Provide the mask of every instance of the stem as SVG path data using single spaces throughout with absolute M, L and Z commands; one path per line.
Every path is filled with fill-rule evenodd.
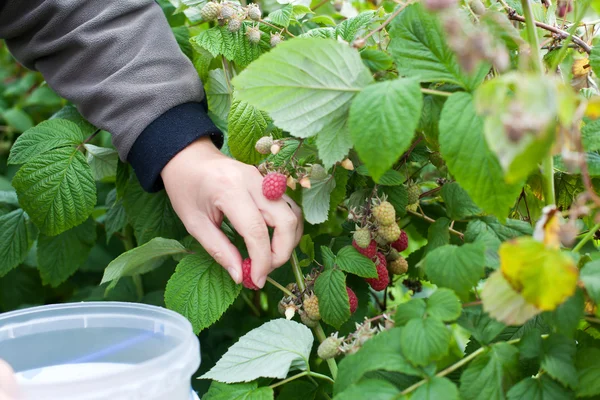
M 241 291 L 240 293 L 244 301 L 249 307 L 257 317 L 260 317 L 260 312 L 257 307 L 256 307 L 248 296 L 244 291 Z
M 597 318 L 592 316 L 585 316 L 585 320 L 592 323 L 596 324 L 600 324 L 600 319 Z
M 413 3 L 409 1 L 409 2 L 406 3 L 397 8 L 380 26 L 370 32 L 365 36 L 361 39 L 366 40 L 373 35 L 378 32 L 384 29 L 396 16 L 410 4 Z
M 279 289 L 288 296 L 296 297 L 295 296 L 291 291 L 290 291 L 286 288 L 270 277 L 267 276 L 267 281 Z
M 287 28 L 281 28 L 274 25 L 261 19 L 259 22 L 271 27 L 277 30 L 282 31 L 280 30 L 286 31 L 284 32 L 292 38 L 296 36 L 289 32 Z
M 326 380 L 333 384 L 335 381 L 328 376 L 314 372 L 310 371 L 308 375 L 312 377 L 318 378 L 321 379 Z
M 600 224 L 596 224 L 595 226 L 591 228 L 587 234 L 582 238 L 572 250 L 573 253 L 579 252 L 584 245 L 591 239 L 593 238 L 597 230 L 600 229 Z
M 303 372 L 288 378 L 282 381 L 276 383 L 269 386 L 270 388 L 274 388 L 285 384 L 302 377 L 305 376 L 309 375 L 309 371 L 305 371 Z
M 409 210 L 406 212 L 414 216 L 421 218 L 430 223 L 435 223 L 435 220 L 423 214 Z M 449 232 L 461 238 L 462 239 L 464 239 L 464 234 L 451 228 L 449 228 Z
M 98 128 L 79 145 L 77 146 L 77 150 L 81 150 L 82 147 L 86 144 L 93 140 L 101 130 L 101 129 Z
M 548 154 L 542 161 L 542 184 L 545 202 L 546 205 L 556 204 L 555 195 L 553 163 L 553 159 L 552 154 Z
M 530 0 L 521 0 L 522 7 L 524 12 L 526 28 L 528 39 L 530 46 L 531 55 L 533 62 L 534 72 L 541 73 L 543 71 L 538 39 L 536 29 L 535 18 L 534 20 L 533 12 L 531 7 Z
M 297 255 L 295 249 L 294 249 L 292 253 L 291 262 L 293 272 L 299 289 L 302 291 L 306 290 L 306 286 Z M 327 338 L 320 323 L 318 323 L 316 327 L 312 329 L 319 342 L 321 343 Z M 334 380 L 336 379 L 338 370 L 337 365 L 334 358 L 326 360 L 328 365 L 331 373 Z
M 449 97 L 454 93 L 435 90 L 433 89 L 421 88 L 421 92 L 425 94 L 429 94 L 444 97 Z

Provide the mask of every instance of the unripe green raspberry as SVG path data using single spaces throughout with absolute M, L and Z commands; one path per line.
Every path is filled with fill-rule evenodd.
M 311 167 L 310 177 L 314 180 L 322 180 L 326 178 L 328 174 L 327 173 L 327 172 L 323 166 L 319 164 L 313 164 Z
M 276 46 L 283 41 L 283 38 L 281 34 L 279 33 L 271 33 L 270 43 L 271 47 L 275 47 Z
M 415 212 L 418 210 L 419 203 L 417 201 L 416 203 L 407 205 L 406 210 L 410 211 Z
M 421 191 L 418 185 L 413 183 L 410 183 L 407 188 L 407 204 L 410 205 L 418 203 L 421 192 Z
M 223 3 L 221 7 L 220 14 L 220 18 L 223 19 L 229 19 L 233 17 L 235 13 L 235 12 L 234 8 L 230 5 L 226 3 Z
M 394 242 L 400 237 L 401 231 L 397 223 L 394 223 L 390 225 L 383 225 L 379 226 L 378 231 L 378 235 L 384 240 L 388 243 Z
M 256 142 L 255 147 L 256 151 L 261 154 L 266 155 L 271 153 L 271 147 L 273 144 L 273 140 L 271 136 L 266 136 L 262 137 Z M 235 20 L 230 20 L 229 24 L 234 21 Z
M 209 2 L 201 9 L 200 14 L 201 16 L 204 21 L 211 21 L 216 19 L 219 15 L 221 7 L 218 3 L 213 2 Z
M 373 216 L 379 225 L 390 225 L 395 223 L 396 213 L 395 215 L 395 210 L 392 204 L 386 201 L 384 201 L 372 209 Z
M 389 263 L 389 261 L 393 261 L 397 259 L 401 256 L 399 252 L 394 248 L 391 248 L 389 253 L 387 254 L 386 259 Z
M 400 255 L 399 258 L 396 259 L 388 263 L 388 269 L 391 274 L 396 275 L 401 275 L 407 272 L 408 270 L 408 264 L 406 259 Z
M 306 312 L 302 312 L 301 311 L 300 316 L 302 323 L 306 325 L 307 327 L 312 328 L 316 327 L 319 323 L 319 322 L 320 321 L 311 319 Z
M 230 32 L 236 32 L 240 29 L 242 24 L 241 20 L 236 17 L 234 17 L 229 20 L 227 27 Z
M 318 299 L 316 295 L 312 294 L 313 295 L 307 296 L 306 295 L 303 303 L 303 307 L 305 312 L 310 319 L 317 321 L 321 319 L 319 308 L 319 303 Z
M 261 19 L 262 14 L 260 9 L 258 5 L 253 3 L 248 6 L 247 10 L 248 16 L 251 20 L 258 21 Z
M 441 156 L 439 152 L 434 152 L 429 154 L 429 160 L 435 167 L 439 169 L 440 168 L 444 165 L 444 161 Z
M 335 336 L 330 336 L 323 341 L 319 346 L 317 352 L 318 356 L 324 360 L 327 360 L 335 357 L 341 353 L 339 347 L 342 343 L 342 339 L 339 339 Z
M 247 29 L 246 34 L 248 37 L 249 42 L 253 44 L 257 44 L 260 42 L 261 34 L 261 33 L 258 27 L 251 27 Z
M 359 228 L 354 232 L 353 237 L 354 240 L 358 246 L 364 249 L 368 247 L 371 241 L 371 233 L 369 229 L 367 228 Z

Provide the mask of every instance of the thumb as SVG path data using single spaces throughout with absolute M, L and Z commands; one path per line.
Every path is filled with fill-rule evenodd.
M 16 399 L 17 395 L 17 386 L 13 370 L 7 363 L 0 359 L 0 398 L 5 395 L 7 399 Z

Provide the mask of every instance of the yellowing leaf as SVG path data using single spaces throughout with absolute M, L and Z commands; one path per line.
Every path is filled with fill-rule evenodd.
M 589 60 L 586 56 L 585 58 L 575 59 L 573 62 L 572 68 L 572 72 L 574 77 L 579 77 L 584 76 L 590 73 L 591 71 Z
M 591 119 L 596 119 L 600 118 L 600 96 L 594 96 L 588 100 L 587 106 L 584 114 L 585 116 L 590 118 Z
M 490 275 L 481 292 L 481 296 L 483 304 L 483 310 L 495 319 L 507 325 L 521 325 L 534 316 L 542 312 L 531 304 L 527 303 L 523 296 L 513 289 L 507 280 L 503 276 L 501 271 L 496 271 Z
M 512 288 L 520 293 L 526 301 L 543 311 L 553 310 L 575 292 L 578 278 L 578 271 L 573 260 L 558 249 L 550 248 L 530 237 L 522 237 L 502 244 L 499 251 L 502 273 Z
M 545 206 L 542 212 L 543 214 L 536 224 L 533 236 L 535 240 L 544 244 L 550 248 L 559 249 L 561 241 L 559 237 L 560 225 L 560 214 L 554 205 Z

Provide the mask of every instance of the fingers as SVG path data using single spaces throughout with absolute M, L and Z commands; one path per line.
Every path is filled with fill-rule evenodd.
M 13 371 L 11 367 L 7 363 L 0 359 L 0 400 L 12 400 L 16 398 L 17 388 L 15 379 Z
M 298 221 L 296 232 L 296 246 L 299 242 L 303 234 L 304 221 L 302 211 L 300 207 L 288 196 L 284 194 L 283 199 L 288 204 L 292 211 L 295 215 Z
M 228 218 L 238 233 L 244 238 L 252 263 L 251 277 L 254 284 L 261 288 L 264 286 L 267 274 L 271 271 L 272 260 L 270 240 L 266 223 L 254 200 L 247 191 L 241 190 L 223 201 L 218 202 L 217 206 Z
M 227 270 L 234 281 L 238 284 L 242 282 L 242 276 L 241 263 L 242 259 L 240 254 L 236 247 L 232 244 L 227 236 L 222 232 L 220 228 L 207 218 L 200 218 L 196 229 L 187 229 L 198 241 L 214 260 Z

